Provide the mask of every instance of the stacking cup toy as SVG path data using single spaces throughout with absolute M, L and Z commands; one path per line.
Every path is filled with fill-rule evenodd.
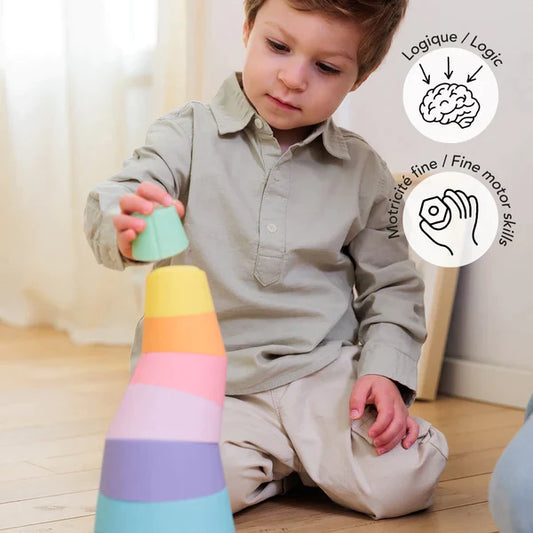
M 188 240 L 179 217 L 174 206 L 164 207 L 158 205 L 150 215 L 143 215 L 139 213 L 134 213 L 133 216 L 145 220 L 146 224 L 145 230 L 138 234 L 132 245 L 132 250 L 133 256 L 136 260 L 150 262 L 176 255 L 186 249 L 189 244 Z
M 106 437 L 95 526 L 95 533 L 234 533 L 233 518 L 219 451 L 220 428 L 225 391 L 226 356 L 205 272 L 193 266 L 169 266 L 154 270 L 147 278 L 142 354 Z

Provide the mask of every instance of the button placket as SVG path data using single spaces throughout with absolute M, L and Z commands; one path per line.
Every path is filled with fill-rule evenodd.
M 285 252 L 285 227 L 286 207 L 288 196 L 288 181 L 281 179 L 281 171 L 278 166 L 274 166 L 268 176 L 262 200 L 259 224 L 259 243 L 254 272 L 255 278 L 265 287 L 278 281 L 282 274 Z

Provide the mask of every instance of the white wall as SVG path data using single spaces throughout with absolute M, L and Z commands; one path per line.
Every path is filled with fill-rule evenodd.
M 241 71 L 244 60 L 244 46 L 242 42 L 242 29 L 244 18 L 243 0 L 205 0 L 206 34 L 203 85 L 202 90 L 204 102 L 210 100 L 214 95 L 225 78 L 233 71 Z
M 489 251 L 478 261 L 461 269 L 440 390 L 457 395 L 523 407 L 533 390 L 533 292 L 530 275 L 533 258 L 533 234 L 531 161 L 533 132 L 533 53 L 528 45 L 533 8 L 530 0 L 519 0 L 503 5 L 495 0 L 446 0 L 411 0 L 408 14 L 385 63 L 343 106 L 343 122 L 363 135 L 380 151 L 393 171 L 405 171 L 414 163 L 440 160 L 445 153 L 463 154 L 500 178 L 509 192 L 513 216 L 518 222 L 516 240 L 505 248 L 495 242 Z M 461 35 L 471 32 L 500 52 L 503 64 L 492 69 L 499 84 L 499 106 L 495 117 L 487 129 L 477 137 L 464 143 L 446 145 L 429 140 L 415 130 L 407 119 L 402 107 L 402 84 L 411 65 L 401 54 L 429 34 L 454 33 Z
M 385 62 L 360 89 L 348 97 L 337 115 L 340 123 L 364 136 L 383 156 L 393 172 L 408 171 L 411 165 L 441 158 L 446 153 L 463 154 L 500 178 L 509 193 L 513 216 L 518 222 L 516 240 L 505 248 L 495 243 L 481 259 L 461 270 L 444 367 L 441 388 L 448 393 L 511 405 L 524 406 L 533 389 L 533 291 L 530 284 L 533 255 L 533 182 L 531 163 L 533 132 L 533 55 L 530 37 L 530 25 L 533 18 L 533 7 L 530 0 L 517 0 L 503 4 L 496 0 L 411 0 L 407 16 Z M 411 65 L 401 54 L 427 35 L 446 33 L 465 34 L 471 32 L 502 54 L 503 64 L 492 69 L 499 84 L 499 105 L 494 119 L 485 131 L 472 140 L 454 145 L 437 143 L 426 138 L 412 127 L 403 110 L 402 85 Z M 204 98 L 208 99 L 231 70 L 240 68 L 243 56 L 241 33 L 243 12 L 241 0 L 207 0 L 208 30 L 206 50 Z

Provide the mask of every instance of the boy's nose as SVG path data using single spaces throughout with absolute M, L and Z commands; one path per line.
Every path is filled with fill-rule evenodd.
M 279 70 L 278 77 L 289 89 L 297 91 L 304 91 L 307 87 L 307 75 L 306 66 L 303 62 L 297 61 L 290 61 Z

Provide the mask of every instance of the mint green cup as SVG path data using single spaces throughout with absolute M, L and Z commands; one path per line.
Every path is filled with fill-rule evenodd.
M 139 213 L 133 213 L 133 216 L 145 220 L 146 224 L 145 230 L 138 235 L 132 244 L 132 250 L 133 256 L 136 260 L 146 262 L 152 262 L 161 260 L 178 254 L 185 250 L 188 246 L 189 242 L 184 230 L 183 226 L 174 206 L 165 207 L 163 206 L 157 206 L 151 215 L 143 215 Z

